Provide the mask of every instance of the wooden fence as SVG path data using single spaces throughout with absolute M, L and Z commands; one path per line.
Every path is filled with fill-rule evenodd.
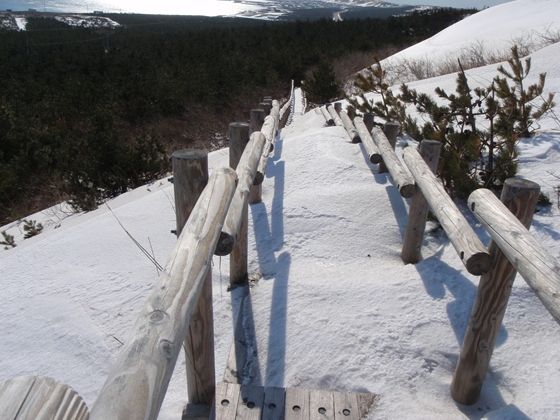
M 383 129 L 373 126 L 372 115 L 354 118 L 353 125 L 339 117 L 336 107 L 328 105 L 318 112 L 324 116 L 327 125 L 343 125 L 351 142 L 356 143 L 355 130 L 363 143 L 369 162 L 379 164 L 379 172 L 388 171 L 402 196 L 411 199 L 408 220 L 401 256 L 405 263 L 417 263 L 420 259 L 422 242 L 429 209 L 433 211 L 468 272 L 481 278 L 451 386 L 451 394 L 456 401 L 462 404 L 474 404 L 479 396 L 506 308 L 515 275 L 519 272 L 555 320 L 560 324 L 560 264 L 528 231 L 532 220 L 540 190 L 539 185 L 527 180 L 514 178 L 506 180 L 500 202 L 490 190 L 480 189 L 472 193 L 468 200 L 469 208 L 487 231 L 492 239 L 487 250 L 435 176 L 441 145 L 438 141 L 423 140 L 418 151 L 410 146 L 404 149 L 403 160 L 408 168 L 407 172 L 394 150 L 398 124 L 385 123 Z
M 90 413 L 80 397 L 67 386 L 46 378 L 27 376 L 7 381 L 0 389 L 0 419 L 88 419 L 96 420 L 157 419 L 181 347 L 185 346 L 189 403 L 211 405 L 215 393 L 211 269 L 211 255 L 230 255 L 230 279 L 232 286 L 246 282 L 247 276 L 247 205 L 260 200 L 260 191 L 255 189 L 263 182 L 268 158 L 274 147 L 277 130 L 285 125 L 294 99 L 293 85 L 290 99 L 281 109 L 277 101 L 265 100 L 260 109 L 251 111 L 251 123 L 231 123 L 230 128 L 230 167 L 216 168 L 208 178 L 207 154 L 190 150 L 177 152 L 173 155 L 178 241 L 166 266 L 135 324 L 130 338 L 123 347 Z M 419 151 L 408 146 L 403 153 L 404 166 L 394 151 L 398 126 L 385 123 L 384 130 L 374 126 L 372 116 L 350 118 L 336 107 L 328 106 L 319 110 L 327 124 L 338 123 L 343 126 L 352 142 L 363 142 L 368 161 L 379 164 L 380 171 L 388 171 L 402 196 L 411 199 L 409 217 L 401 255 L 404 262 L 414 263 L 420 260 L 421 245 L 429 208 L 435 213 L 466 268 L 472 275 L 481 275 L 477 294 L 451 387 L 452 397 L 461 404 L 473 404 L 478 398 L 505 311 L 515 274 L 519 272 L 557 322 L 560 323 L 560 265 L 528 232 L 540 187 L 527 180 L 511 179 L 506 181 L 500 202 L 489 190 L 480 189 L 470 195 L 468 206 L 493 239 L 487 250 L 434 175 L 439 157 L 440 143 L 433 141 L 423 141 Z
M 219 167 L 208 177 L 207 153 L 199 150 L 181 150 L 173 154 L 173 176 L 176 201 L 177 228 L 178 242 L 134 326 L 131 335 L 122 348 L 90 412 L 80 396 L 68 386 L 46 377 L 28 376 L 10 379 L 0 387 L 0 419 L 43 420 L 81 419 L 105 420 L 156 419 L 159 412 L 181 348 L 185 348 L 189 403 L 210 405 L 214 398 L 216 384 L 215 379 L 211 269 L 211 256 L 231 254 L 231 284 L 243 282 L 247 277 L 247 209 L 250 191 L 262 183 L 268 158 L 274 147 L 277 130 L 285 125 L 293 106 L 294 90 L 293 84 L 290 98 L 281 109 L 278 102 L 266 97 L 256 113 L 251 112 L 251 124 L 254 132 L 249 136 L 249 124 L 233 122 L 230 126 L 230 167 Z M 261 200 L 259 194 L 251 199 Z

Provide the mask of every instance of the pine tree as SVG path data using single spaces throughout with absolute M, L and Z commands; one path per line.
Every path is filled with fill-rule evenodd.
M 342 91 L 336 79 L 335 73 L 332 64 L 325 59 L 321 59 L 316 70 L 312 72 L 312 77 L 304 83 L 303 88 L 309 100 L 315 103 L 322 103 L 331 102 L 341 97 Z

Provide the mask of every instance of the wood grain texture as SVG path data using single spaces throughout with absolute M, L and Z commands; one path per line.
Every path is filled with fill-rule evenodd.
M 377 398 L 376 394 L 361 393 L 357 393 L 358 404 L 360 413 L 360 418 L 365 419 L 368 415 L 373 405 Z
M 264 390 L 264 399 L 262 411 L 262 418 L 269 420 L 284 420 L 285 394 L 285 389 L 278 387 L 266 387 Z
M 237 408 L 236 420 L 261 420 L 262 409 L 264 398 L 264 388 L 259 386 L 241 385 L 240 396 Z
M 311 420 L 335 420 L 334 411 L 334 400 L 333 395 L 331 392 L 319 390 L 311 390 L 309 393 L 309 411 Z
M 360 143 L 361 141 L 360 136 L 354 125 L 348 116 L 348 114 L 344 111 L 340 111 L 340 117 L 343 123 L 343 125 L 352 143 Z
M 252 186 L 264 145 L 265 137 L 261 132 L 257 132 L 252 135 L 238 164 L 238 182 L 231 205 L 228 212 L 218 244 L 215 251 L 216 255 L 222 256 L 230 254 L 234 247 L 235 241 L 241 239 L 246 235 L 246 231 L 240 231 L 243 223 L 247 224 L 244 218 L 247 214 L 248 199 L 251 186 Z
M 309 406 L 310 390 L 289 388 L 290 389 L 286 389 L 285 414 L 285 420 L 306 420 L 310 418 Z
M 418 188 L 411 200 L 403 245 L 401 255 L 403 262 L 416 264 L 420 259 L 421 255 L 421 248 L 423 239 L 429 210 L 429 206 L 421 191 Z M 428 166 L 431 172 L 435 174 L 438 167 L 441 143 L 433 140 L 423 140 L 420 144 L 420 154 Z
M 206 150 L 196 149 L 182 149 L 172 153 L 173 183 L 174 189 L 176 220 L 176 226 L 177 236 L 180 236 L 181 231 L 193 209 L 200 194 L 208 182 L 208 156 Z
M 488 190 L 480 189 L 471 194 L 468 201 L 471 210 L 487 231 L 492 239 L 498 246 L 517 271 L 522 276 L 556 321 L 560 324 L 560 264 L 529 232 L 517 218 Z
M 396 141 L 399 128 L 399 125 L 394 123 L 385 123 L 381 132 L 383 132 L 390 145 L 394 151 L 396 146 Z M 379 165 L 378 172 L 381 173 L 389 172 L 387 164 L 382 160 Z
M 0 419 L 6 420 L 89 420 L 89 413 L 86 405 L 82 398 L 70 387 L 51 378 L 34 375 L 29 375 L 10 379 L 2 384 L 0 388 Z
M 327 125 L 330 126 L 334 126 L 335 124 L 333 117 L 330 114 L 327 110 L 325 106 L 319 107 L 322 114 L 325 119 Z
M 339 392 L 333 392 L 334 410 L 335 420 L 360 420 L 360 417 L 358 401 L 356 394 L 347 393 Z
M 92 420 L 133 419 L 156 419 L 187 330 L 188 322 L 192 316 L 201 293 L 204 281 L 235 187 L 236 173 L 230 168 L 217 168 L 212 174 L 208 184 L 195 206 L 164 269 L 138 318 L 109 375 L 91 411 Z
M 191 404 L 205 404 L 210 405 L 214 398 L 215 384 L 214 333 L 213 327 L 212 276 L 211 268 L 209 268 L 203 286 L 202 291 L 188 328 L 184 343 L 186 362 L 186 370 L 188 399 Z M 208 156 L 204 150 L 190 149 L 184 149 L 173 153 L 172 157 L 177 228 L 179 236 L 195 205 L 208 182 Z
M 381 129 L 375 126 L 372 132 L 372 137 L 382 157 L 382 161 L 387 168 L 394 182 L 402 197 L 409 198 L 415 194 L 416 188 L 412 179 L 395 153 L 394 148 L 389 142 L 387 138 Z M 379 167 L 379 171 L 381 174 L 381 161 Z
M 482 275 L 490 270 L 492 263 L 492 258 L 478 237 L 452 200 L 426 164 L 416 149 L 407 146 L 404 150 L 403 157 L 417 184 L 432 210 L 435 214 L 468 272 L 474 275 Z
M 479 397 L 507 306 L 516 272 L 515 267 L 511 264 L 495 242 L 491 241 L 489 251 L 493 258 L 494 262 L 492 269 L 480 278 L 475 299 L 456 368 L 451 385 L 451 393 L 454 399 L 461 404 L 470 405 L 475 403 Z M 507 179 L 503 187 L 501 201 L 521 223 L 526 229 L 530 227 L 540 190 L 539 185 L 530 181 L 519 179 Z
M 379 150 L 375 144 L 371 135 L 366 125 L 361 117 L 354 117 L 354 124 L 357 130 L 365 149 L 368 156 L 370 162 L 374 164 L 378 164 L 382 159 L 381 155 L 379 152 Z
M 335 109 L 331 104 L 327 104 L 326 107 L 327 112 L 329 113 L 331 117 L 334 122 L 334 125 L 342 127 L 344 126 L 342 121 L 340 117 Z
M 239 402 L 241 385 L 234 383 L 229 383 L 219 382 L 216 387 L 216 396 L 213 411 L 211 414 L 210 419 L 221 420 L 228 420 L 235 419 L 237 408 Z

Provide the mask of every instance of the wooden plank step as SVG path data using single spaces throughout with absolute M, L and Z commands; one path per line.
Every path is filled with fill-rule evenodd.
M 85 420 L 89 419 L 89 412 L 84 401 L 73 389 L 66 385 L 58 382 L 51 378 L 34 375 L 11 378 L 0 386 L 0 419 L 5 420 Z
M 213 420 L 351 420 L 365 419 L 377 396 L 373 394 L 336 392 L 304 389 L 251 386 L 220 382 L 216 386 L 216 397 L 209 418 Z M 188 405 L 184 413 L 183 420 L 201 417 L 189 417 L 185 415 L 189 409 Z M 193 408 L 190 413 L 194 413 Z

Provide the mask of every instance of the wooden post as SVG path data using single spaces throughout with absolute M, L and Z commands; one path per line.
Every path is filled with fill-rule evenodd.
M 205 189 L 196 204 L 167 263 L 119 354 L 91 411 L 90 420 L 103 420 L 156 419 L 163 401 L 191 318 L 195 310 L 220 232 L 235 189 L 236 175 L 232 169 L 224 167 L 214 170 Z
M 210 266 L 202 287 L 202 291 L 188 328 L 184 343 L 186 362 L 186 369 L 188 398 L 189 404 L 198 404 L 211 405 L 215 391 L 215 373 L 213 313 L 212 290 L 212 270 Z M 172 159 L 177 227 L 177 236 L 179 236 L 197 201 L 208 182 L 208 156 L 206 151 L 198 149 L 183 149 L 173 153 Z
M 248 199 L 250 188 L 253 183 L 264 145 L 265 141 L 265 136 L 260 132 L 254 132 L 238 164 L 237 171 L 239 179 L 232 203 L 230 207 L 223 226 L 219 242 L 215 251 L 215 255 L 227 255 L 231 253 L 230 262 L 230 282 L 233 284 L 241 284 L 246 280 L 247 274 L 247 235 L 248 213 Z
M 489 246 L 489 251 L 493 258 L 494 262 L 492 269 L 480 278 L 477 293 L 465 334 L 459 358 L 451 385 L 451 394 L 458 403 L 469 405 L 474 404 L 478 399 L 500 329 L 516 274 L 515 268 L 492 239 Z M 501 197 L 502 203 L 507 207 L 526 229 L 530 227 L 540 190 L 539 184 L 526 180 L 513 178 L 505 181 Z
M 249 126 L 247 123 L 235 122 L 229 124 L 229 166 L 235 170 L 248 142 L 250 137 L 249 132 Z
M 527 230 L 489 190 L 479 189 L 471 194 L 468 201 L 470 209 L 502 251 L 529 285 L 556 321 L 560 324 L 560 264 Z
M 253 133 L 261 130 L 265 120 L 265 111 L 262 109 L 252 109 L 250 115 L 250 119 L 249 136 Z M 260 183 L 255 183 L 251 188 L 249 199 L 249 203 L 253 204 L 261 202 L 262 190 L 262 182 Z
M 259 104 L 259 108 L 263 109 L 265 112 L 265 117 L 268 116 L 272 107 L 272 104 L 268 102 L 262 102 Z
M 384 133 L 379 127 L 376 127 L 371 131 L 372 137 L 391 176 L 402 197 L 409 198 L 415 194 L 416 188 L 412 179 L 407 172 L 399 159 Z M 379 162 L 379 168 L 381 168 L 381 162 Z
M 251 109 L 250 114 L 249 131 L 249 135 L 256 131 L 260 131 L 264 122 L 265 118 L 265 113 L 264 109 Z
M 361 117 L 354 117 L 354 124 L 356 128 L 361 139 L 367 154 L 371 163 L 378 164 L 382 159 L 378 149 L 373 140 L 371 136 L 370 132 Z
M 403 157 L 417 184 L 432 210 L 435 214 L 468 272 L 474 275 L 482 275 L 490 270 L 492 262 L 492 258 L 478 237 L 450 197 L 415 148 L 409 147 L 404 149 Z
M 335 104 L 334 102 L 334 108 L 336 111 L 339 115 L 342 110 L 342 104 L 340 102 L 336 102 Z
M 426 225 L 429 208 L 429 206 L 420 189 L 417 188 L 416 194 L 412 197 L 409 212 L 407 225 L 401 255 L 402 260 L 406 263 L 417 263 L 420 259 L 422 242 Z M 436 173 L 439 161 L 441 143 L 433 140 L 423 140 L 420 144 L 420 154 L 428 166 L 432 173 Z
M 375 114 L 370 112 L 366 112 L 368 113 L 364 113 L 363 117 L 363 121 L 369 132 L 373 129 L 374 123 L 374 118 Z
M 399 124 L 393 123 L 386 123 L 383 128 L 383 132 L 387 139 L 393 150 L 395 150 L 396 145 L 397 133 L 398 135 Z M 384 161 L 381 161 L 378 168 L 378 173 L 383 173 L 388 172 L 388 168 Z
M 348 115 L 345 111 L 341 111 L 340 113 L 340 117 L 343 123 L 343 125 L 352 143 L 360 143 L 361 141 L 359 134 L 354 125 L 348 116 Z

